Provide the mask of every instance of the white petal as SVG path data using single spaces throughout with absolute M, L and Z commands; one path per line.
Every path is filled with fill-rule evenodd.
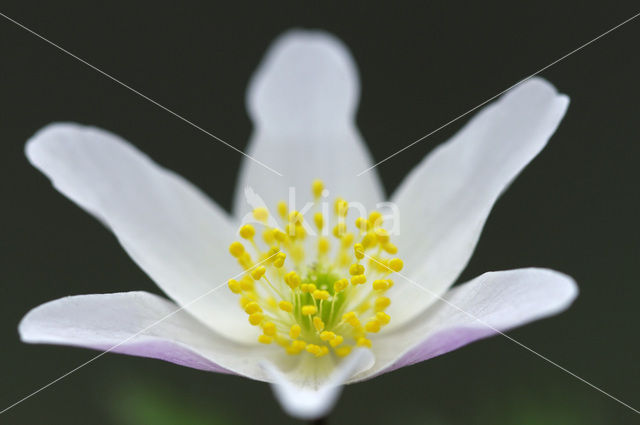
M 437 356 L 456 349 L 469 343 L 560 312 L 567 308 L 575 298 L 578 292 L 576 284 L 570 277 L 558 272 L 546 269 L 530 268 L 487 273 L 465 284 L 456 287 L 447 292 L 443 298 L 431 306 L 419 317 L 402 327 L 382 335 L 374 341 L 373 349 L 376 357 L 376 365 L 359 376 L 355 380 L 365 379 Z
M 113 231 L 124 248 L 139 266 L 172 298 L 180 305 L 185 305 L 221 284 L 240 271 L 227 251 L 228 244 L 234 239 L 234 229 L 225 213 L 197 189 L 179 176 L 159 166 L 118 136 L 93 127 L 61 123 L 47 126 L 32 137 L 27 144 L 26 153 L 32 163 L 51 179 L 57 189 L 100 220 Z M 251 330 L 231 291 L 221 289 L 214 294 L 188 306 L 188 310 L 212 328 L 229 337 L 247 340 Z
M 476 115 L 463 129 L 448 142 L 437 148 L 412 171 L 392 197 L 399 207 L 402 227 L 397 242 L 405 262 L 405 273 L 438 294 L 442 294 L 455 280 L 464 268 L 471 256 L 488 215 L 496 199 L 514 178 L 543 148 L 565 114 L 569 100 L 565 95 L 558 94 L 553 86 L 539 78 L 534 78 L 515 88 Z M 411 285 L 404 285 L 408 292 L 404 298 L 408 302 L 396 306 L 399 314 L 418 313 L 435 299 L 425 294 L 419 295 Z
M 256 379 L 265 380 L 265 375 L 258 363 L 274 354 L 272 347 L 252 346 L 235 343 L 214 332 L 174 304 L 158 296 L 143 292 L 72 296 L 48 302 L 32 310 L 24 317 L 19 326 L 19 332 L 23 341 L 30 343 L 41 343 L 77 346 L 99 350 L 160 359 L 189 367 L 216 372 L 241 374 Z
M 295 30 L 286 33 L 273 43 L 251 81 L 247 97 L 248 108 L 255 128 L 247 153 L 285 176 L 279 176 L 250 160 L 244 160 L 236 190 L 235 210 L 236 216 L 242 216 L 248 208 L 244 199 L 244 187 L 250 185 L 272 210 L 280 199 L 288 201 L 288 187 L 296 187 L 296 209 L 300 209 L 312 198 L 310 190 L 312 179 L 322 178 L 332 197 L 340 196 L 350 201 L 360 202 L 368 208 L 383 199 L 383 191 L 375 171 L 356 178 L 357 173 L 371 165 L 371 158 L 354 123 L 354 118 L 359 96 L 359 83 L 355 64 L 346 47 L 336 38 L 324 32 Z
M 342 389 L 342 385 L 354 375 L 362 373 L 373 365 L 374 359 L 370 350 L 360 349 L 355 351 L 345 358 L 331 374 L 321 381 L 315 382 L 295 382 L 286 374 L 282 372 L 275 366 L 267 361 L 262 364 L 269 379 L 273 382 L 272 388 L 277 399 L 288 414 L 297 418 L 305 420 L 313 420 L 327 415 L 336 403 Z M 317 362 L 318 358 L 311 360 Z

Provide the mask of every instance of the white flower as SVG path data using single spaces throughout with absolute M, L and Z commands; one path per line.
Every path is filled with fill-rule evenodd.
M 272 251 L 262 241 L 261 227 L 248 225 L 239 230 L 246 243 L 235 243 L 240 219 L 249 211 L 242 190 L 249 186 L 265 206 L 288 210 L 277 202 L 288 198 L 288 187 L 296 187 L 299 206 L 315 199 L 314 212 L 320 208 L 323 187 L 349 201 L 356 201 L 370 210 L 385 197 L 375 169 L 355 177 L 372 163 L 353 121 L 360 91 L 355 66 L 345 47 L 332 36 L 321 32 L 291 31 L 277 39 L 249 85 L 248 108 L 255 127 L 248 154 L 285 175 L 281 177 L 249 159 L 243 162 L 235 204 L 235 213 L 232 217 L 184 179 L 161 167 L 119 137 L 96 128 L 67 123 L 48 125 L 30 139 L 25 150 L 30 161 L 52 180 L 55 187 L 110 228 L 129 255 L 174 302 L 143 292 L 72 296 L 47 303 L 30 311 L 18 327 L 25 342 L 73 345 L 161 359 L 202 370 L 235 374 L 271 383 L 286 412 L 303 419 L 325 415 L 334 404 L 342 384 L 356 382 L 451 351 L 473 341 L 561 311 L 573 301 L 578 291 L 571 278 L 555 271 L 534 268 L 492 272 L 450 289 L 470 258 L 493 203 L 512 180 L 545 145 L 565 113 L 569 100 L 541 78 L 530 79 L 482 110 L 459 133 L 423 160 L 410 174 L 390 199 L 400 210 L 402 230 L 390 238 L 375 222 L 379 213 L 360 219 L 357 230 L 352 216 L 333 230 L 337 236 L 314 236 L 298 222 L 295 213 L 281 221 L 291 233 L 279 232 L 266 225 L 265 239 Z M 330 221 L 344 217 L 346 202 L 338 200 L 336 212 L 318 218 L 309 211 L 303 219 L 326 229 Z M 253 212 L 260 222 L 269 213 L 260 207 Z M 204 297 L 209 291 L 235 276 L 226 286 Z

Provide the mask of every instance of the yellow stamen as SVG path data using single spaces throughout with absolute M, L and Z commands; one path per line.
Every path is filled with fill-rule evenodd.
M 258 337 L 258 341 L 263 344 L 271 344 L 273 340 L 274 339 L 270 336 L 263 334 Z
M 320 198 L 324 189 L 324 184 L 322 180 L 314 180 L 312 183 L 312 192 L 316 200 Z
M 268 216 L 268 211 L 266 208 L 262 207 L 258 207 L 253 210 L 253 215 L 255 219 L 259 221 L 264 222 L 267 220 Z
M 235 241 L 229 246 L 229 252 L 230 252 L 232 256 L 237 258 L 241 256 L 244 252 L 245 250 L 243 245 L 239 242 Z
M 299 336 L 301 332 L 301 326 L 297 324 L 294 324 L 290 329 L 289 336 L 293 339 L 297 339 Z
M 247 224 L 243 226 L 242 226 L 239 231 L 240 236 L 245 239 L 251 239 L 254 237 L 255 233 L 255 229 L 251 224 Z
M 237 294 L 241 292 L 242 290 L 241 286 L 239 282 L 233 279 L 231 279 L 228 281 L 228 285 L 229 287 L 232 292 Z
M 278 305 L 281 310 L 287 312 L 292 312 L 293 310 L 293 304 L 290 302 L 286 301 L 282 300 L 284 301 L 280 301 Z
M 306 316 L 313 315 L 317 313 L 317 307 L 314 305 L 304 305 L 301 310 L 302 314 Z
M 325 195 L 325 186 L 319 179 L 310 185 L 314 200 L 309 213 L 319 234 L 315 235 L 307 225 L 301 212 L 291 209 L 284 201 L 278 202 L 276 218 L 280 217 L 281 228 L 274 227 L 267 207 L 257 207 L 252 212 L 253 218 L 264 226 L 259 240 L 255 240 L 256 228 L 251 224 L 242 225 L 238 231 L 240 240 L 231 242 L 228 248 L 230 254 L 245 272 L 240 279 L 230 279 L 227 283 L 230 291 L 239 296 L 239 304 L 247 314 L 249 323 L 259 329 L 258 342 L 265 345 L 274 344 L 290 355 L 322 357 L 333 351 L 333 356 L 342 357 L 349 355 L 355 347 L 372 347 L 371 335 L 384 332 L 392 317 L 385 311 L 390 307 L 393 283 L 389 276 L 404 269 L 402 260 L 395 257 L 399 248 L 392 243 L 390 232 L 382 227 L 383 215 L 376 210 L 367 217 L 358 217 L 351 229 L 347 226 L 348 202 L 340 197 L 335 200 L 334 214 L 328 215 L 326 206 L 319 203 Z M 332 243 L 325 233 L 328 226 L 338 241 Z
M 280 217 L 284 219 L 286 217 L 288 208 L 286 202 L 282 201 L 279 201 L 277 205 L 277 210 Z
M 266 270 L 267 269 L 263 266 L 258 266 L 251 271 L 250 274 L 253 279 L 258 280 L 265 274 Z

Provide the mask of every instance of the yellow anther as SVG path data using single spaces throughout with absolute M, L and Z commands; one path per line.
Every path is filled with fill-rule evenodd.
M 254 265 L 251 259 L 251 256 L 245 251 L 237 260 L 238 260 L 238 262 L 245 270 L 250 268 Z
M 277 204 L 277 210 L 280 217 L 284 219 L 286 217 L 288 208 L 287 204 L 283 201 L 279 201 Z
M 287 312 L 292 312 L 293 310 L 293 305 L 291 302 L 285 301 L 280 301 L 278 305 L 281 310 Z
M 303 239 L 305 238 L 307 233 L 305 228 L 303 225 L 299 224 L 298 223 L 295 227 L 295 232 L 297 240 L 298 239 Z
M 279 242 L 285 242 L 287 239 L 287 234 L 281 230 L 279 229 L 273 229 L 273 234 L 275 239 Z
M 254 237 L 255 233 L 255 228 L 250 224 L 246 224 L 241 227 L 239 231 L 240 236 L 245 239 L 251 239 Z
M 341 244 L 343 248 L 347 248 L 353 243 L 354 237 L 353 233 L 349 232 L 348 232 L 344 234 L 341 239 Z
M 244 309 L 246 305 L 252 301 L 251 299 L 245 296 L 242 296 L 239 300 L 239 302 L 240 306 Z
M 390 238 L 388 232 L 383 228 L 376 228 L 375 231 L 378 241 L 381 245 L 388 243 Z
M 306 342 L 302 340 L 295 340 L 294 342 L 293 340 L 291 345 L 295 347 L 300 349 L 304 349 L 306 345 Z
M 293 324 L 295 325 L 292 325 L 289 332 L 289 336 L 293 339 L 297 339 L 299 336 L 301 332 L 301 327 L 297 324 Z
M 370 224 L 368 220 L 366 218 L 362 217 L 358 217 L 355 222 L 356 227 L 362 232 L 366 232 L 370 228 Z
M 342 320 L 347 323 L 356 328 L 360 326 L 360 322 L 355 312 L 348 312 L 343 315 Z
M 330 341 L 336 338 L 336 334 L 334 332 L 328 331 L 324 331 L 320 333 L 320 339 L 323 341 Z
M 363 247 L 366 248 L 370 248 L 376 245 L 377 241 L 377 237 L 374 231 L 368 231 L 363 237 L 361 242 Z
M 236 242 L 231 243 L 229 247 L 229 251 L 232 256 L 238 258 L 243 254 L 245 250 L 243 245 L 239 242 L 235 241 Z
M 317 199 L 321 196 L 324 189 L 324 184 L 322 180 L 317 179 L 312 182 L 312 192 L 315 199 Z
M 264 257 L 266 257 L 263 259 L 269 259 L 269 261 L 274 261 L 276 254 L 278 254 L 280 252 L 280 248 L 276 247 L 278 246 L 273 246 L 269 248 L 269 249 L 266 253 Z
M 285 283 L 292 289 L 293 289 L 297 288 L 300 284 L 300 278 L 295 271 L 291 271 L 284 276 Z
M 276 325 L 272 322 L 264 322 L 262 326 L 264 334 L 270 336 L 274 336 L 276 333 Z
M 312 294 L 313 298 L 317 300 L 326 300 L 330 297 L 330 293 L 328 291 L 324 290 L 314 290 Z
M 366 277 L 364 274 L 360 274 L 351 277 L 351 282 L 354 286 L 360 284 L 364 284 L 366 281 Z
M 250 324 L 254 326 L 256 326 L 260 324 L 264 318 L 264 316 L 262 313 L 258 312 L 251 314 L 248 319 Z
M 381 325 L 377 320 L 370 320 L 365 324 L 365 328 L 366 332 L 372 333 L 376 333 L 380 331 Z
M 279 268 L 283 266 L 286 258 L 286 254 L 282 252 L 278 252 L 274 257 L 273 264 L 276 268 Z
M 329 252 L 330 248 L 330 244 L 329 240 L 325 237 L 320 237 L 318 241 L 318 250 L 320 254 L 325 254 Z
M 290 222 L 295 224 L 302 223 L 303 221 L 303 215 L 299 212 L 294 210 L 289 213 L 289 220 Z
M 334 205 L 336 214 L 343 217 L 347 215 L 348 208 L 348 204 L 345 200 L 341 198 L 337 198 Z
M 297 349 L 292 346 L 290 346 L 285 348 L 285 350 L 287 354 L 292 355 L 296 355 L 301 353 L 299 352 L 303 351 L 301 349 Z
M 306 231 L 304 227 L 302 226 L 303 225 L 290 223 L 285 226 L 285 231 L 287 235 L 293 239 L 303 239 L 306 235 Z
M 259 280 L 265 274 L 266 270 L 267 269 L 263 266 L 259 266 L 255 268 L 250 272 L 251 277 L 255 280 Z
M 372 285 L 374 290 L 383 291 L 383 290 L 387 290 L 390 286 L 389 282 L 387 280 L 383 280 L 379 279 L 380 280 L 375 280 Z
M 364 266 L 360 264 L 354 263 L 349 268 L 349 274 L 353 276 L 358 275 L 364 274 L 365 270 Z
M 269 306 L 275 309 L 277 306 L 277 300 L 273 297 L 271 296 L 267 298 L 266 301 Z
M 313 315 L 317 313 L 317 307 L 314 305 L 306 305 L 301 308 L 301 312 L 302 314 L 307 316 L 309 315 Z
M 322 229 L 324 225 L 324 217 L 322 213 L 320 212 L 316 212 L 314 215 L 314 222 L 318 230 L 323 230 Z
M 364 246 L 360 243 L 356 243 L 354 246 L 354 254 L 358 260 L 363 259 L 364 257 L 364 252 L 365 250 Z
M 262 309 L 257 302 L 248 302 L 244 307 L 244 311 L 248 314 L 250 315 L 257 312 L 262 312 Z
M 345 290 L 347 287 L 349 282 L 348 280 L 343 278 L 335 282 L 334 283 L 334 290 L 336 293 Z
M 397 246 L 390 242 L 388 242 L 383 245 L 383 249 L 388 253 L 393 255 L 397 253 L 398 251 L 398 250 Z
M 334 348 L 339 346 L 344 340 L 343 336 L 339 335 L 337 335 L 329 341 L 329 344 Z
M 318 357 L 322 354 L 322 350 L 320 346 L 315 344 L 307 344 L 305 348 L 307 352 L 308 352 Z
M 351 311 L 344 314 L 343 313 L 342 320 L 346 322 L 347 322 L 352 318 L 356 317 L 356 313 Z
M 393 280 L 389 279 L 386 279 L 389 285 L 389 289 L 390 288 L 394 286 L 394 284 Z
M 300 288 L 303 293 L 313 293 L 317 289 L 315 284 L 309 283 L 304 283 L 306 284 L 302 284 Z
M 300 340 L 296 340 L 292 341 L 288 348 L 287 346 L 286 352 L 293 355 L 298 354 L 303 350 L 305 349 L 306 344 L 304 341 Z
M 242 279 L 241 279 L 239 283 L 242 290 L 245 291 L 252 291 L 254 288 L 254 282 L 252 278 L 248 275 L 244 275 Z
M 357 339 L 357 345 L 361 347 L 366 347 L 370 348 L 372 345 L 371 340 L 368 339 L 364 337 L 361 337 Z
M 335 350 L 336 354 L 341 357 L 344 357 L 350 354 L 351 350 L 351 347 L 349 346 L 344 346 L 336 349 Z
M 268 211 L 266 208 L 262 207 L 258 207 L 253 210 L 253 217 L 257 220 L 261 222 L 263 222 L 267 220 L 268 216 Z
M 264 230 L 262 235 L 263 237 L 264 242 L 268 245 L 272 245 L 275 241 L 275 237 L 274 232 L 275 229 L 268 228 Z
M 258 341 L 263 344 L 271 344 L 273 340 L 273 338 L 272 337 L 265 334 L 263 334 L 258 337 Z
M 325 324 L 320 317 L 317 316 L 313 318 L 313 324 L 315 328 L 318 332 L 320 332 L 324 330 Z
M 376 313 L 376 320 L 380 322 L 382 324 L 380 325 L 385 325 L 389 323 L 391 318 L 390 317 L 389 315 L 384 312 L 381 311 Z
M 389 268 L 394 272 L 398 272 L 402 270 L 403 266 L 403 262 L 400 258 L 394 258 L 389 261 Z
M 383 221 L 382 215 L 380 212 L 376 211 L 372 211 L 369 216 L 369 220 L 370 224 L 374 227 L 378 227 L 382 225 Z
M 229 287 L 232 292 L 237 294 L 241 292 L 242 290 L 241 286 L 239 282 L 233 279 L 231 279 L 228 281 L 228 285 Z
M 389 298 L 387 297 L 379 297 L 375 300 L 374 307 L 376 312 L 384 310 L 385 308 L 389 306 L 391 302 Z
M 333 235 L 337 238 L 341 238 L 346 232 L 346 224 L 342 222 L 339 222 L 333 229 Z

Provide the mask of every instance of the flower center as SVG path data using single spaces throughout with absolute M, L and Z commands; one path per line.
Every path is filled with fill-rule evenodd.
M 376 210 L 367 217 L 358 217 L 350 227 L 347 223 L 349 204 L 339 197 L 335 201 L 332 215 L 318 211 L 313 214 L 313 227 L 308 224 L 301 213 L 289 209 L 285 201 L 278 202 L 277 209 L 282 229 L 264 207 L 254 209 L 253 216 L 263 229 L 260 242 L 256 236 L 256 228 L 248 223 L 239 228 L 239 234 L 246 242 L 233 241 L 228 250 L 246 272 L 241 279 L 228 281 L 229 290 L 240 296 L 240 305 L 248 315 L 248 322 L 259 330 L 258 341 L 264 344 L 278 343 L 290 356 L 306 352 L 320 358 L 332 352 L 339 357 L 347 356 L 355 346 L 371 347 L 371 337 L 390 322 L 390 317 L 385 311 L 391 302 L 386 292 L 394 285 L 389 275 L 402 269 L 403 261 L 392 256 L 397 253 L 397 247 L 391 243 L 388 232 L 382 227 L 384 217 Z M 324 187 L 322 180 L 315 180 L 311 186 L 315 201 L 312 209 L 318 210 Z M 337 222 L 330 233 L 327 219 Z

